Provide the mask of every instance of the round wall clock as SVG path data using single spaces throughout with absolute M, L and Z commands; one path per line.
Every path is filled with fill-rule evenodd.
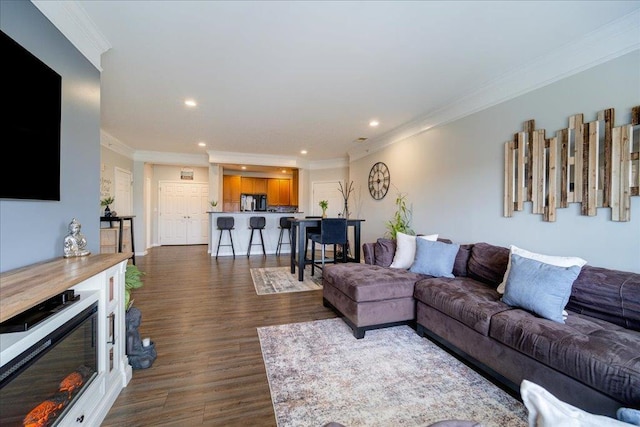
M 385 163 L 381 162 L 377 162 L 372 167 L 369 174 L 368 187 L 371 195 L 375 200 L 380 200 L 386 196 L 390 185 L 390 175 L 389 170 Z

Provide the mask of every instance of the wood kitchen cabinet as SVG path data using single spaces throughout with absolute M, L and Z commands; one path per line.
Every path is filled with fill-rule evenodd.
M 267 179 L 265 178 L 241 177 L 241 193 L 252 194 L 267 194 Z
M 292 172 L 291 188 L 290 199 L 290 205 L 297 206 L 299 205 L 298 195 L 299 189 L 299 172 L 296 168 Z
M 224 175 L 223 180 L 223 211 L 227 212 L 240 211 L 240 198 L 241 194 L 267 194 L 267 204 L 271 206 L 280 206 L 297 205 L 297 188 L 297 183 L 290 179 L 286 178 L 265 178 L 247 177 L 236 175 Z
M 290 180 L 288 179 L 280 179 L 279 186 L 279 204 L 282 205 L 290 205 Z
M 241 180 L 241 176 L 233 175 L 223 175 L 223 211 L 240 211 Z
M 267 192 L 267 178 L 254 178 L 254 193 L 257 194 L 266 194 Z
M 279 180 L 271 178 L 267 180 L 267 204 L 274 206 L 279 205 Z
M 274 206 L 281 205 L 290 205 L 290 192 L 291 180 L 287 179 L 269 178 L 267 182 L 267 203 Z

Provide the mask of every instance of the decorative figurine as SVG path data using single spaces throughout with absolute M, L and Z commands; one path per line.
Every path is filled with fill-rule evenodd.
M 85 249 L 87 242 L 84 236 L 81 232 L 81 225 L 74 217 L 68 227 L 69 233 L 64 240 L 64 258 L 75 257 L 80 257 L 90 255 L 91 252 Z
M 146 344 L 140 337 L 138 329 L 141 323 L 141 312 L 136 307 L 132 307 L 125 313 L 126 329 L 126 352 L 129 362 L 133 369 L 146 369 L 151 367 L 157 356 L 155 345 L 150 339 Z

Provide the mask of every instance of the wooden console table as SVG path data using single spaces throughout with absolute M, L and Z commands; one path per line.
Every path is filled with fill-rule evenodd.
M 131 248 L 132 256 L 131 255 L 132 262 L 135 266 L 135 250 L 133 222 L 133 218 L 136 216 L 119 216 L 115 217 L 111 216 L 110 217 L 100 216 L 100 222 L 109 222 L 112 228 L 114 222 L 120 223 L 119 224 L 118 252 L 122 253 L 123 232 L 124 226 L 124 221 L 129 221 L 130 229 L 131 244 Z

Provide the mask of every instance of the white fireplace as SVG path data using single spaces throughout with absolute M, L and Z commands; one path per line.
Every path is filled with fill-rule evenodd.
M 127 263 L 125 259 L 81 281 L 72 280 L 70 288 L 77 299 L 52 310 L 49 316 L 33 325 L 24 326 L 26 330 L 6 332 L 7 328 L 21 328 L 20 314 L 26 319 L 33 317 L 22 312 L 10 319 L 4 319 L 0 336 L 0 426 L 21 426 L 27 421 L 39 420 L 39 425 L 54 426 L 95 426 L 101 423 L 121 390 L 131 378 L 132 372 L 125 354 L 124 291 L 124 272 Z M 80 263 L 72 268 L 83 268 L 88 266 Z M 65 261 L 66 267 L 75 261 Z M 3 306 L 8 298 L 0 302 Z

